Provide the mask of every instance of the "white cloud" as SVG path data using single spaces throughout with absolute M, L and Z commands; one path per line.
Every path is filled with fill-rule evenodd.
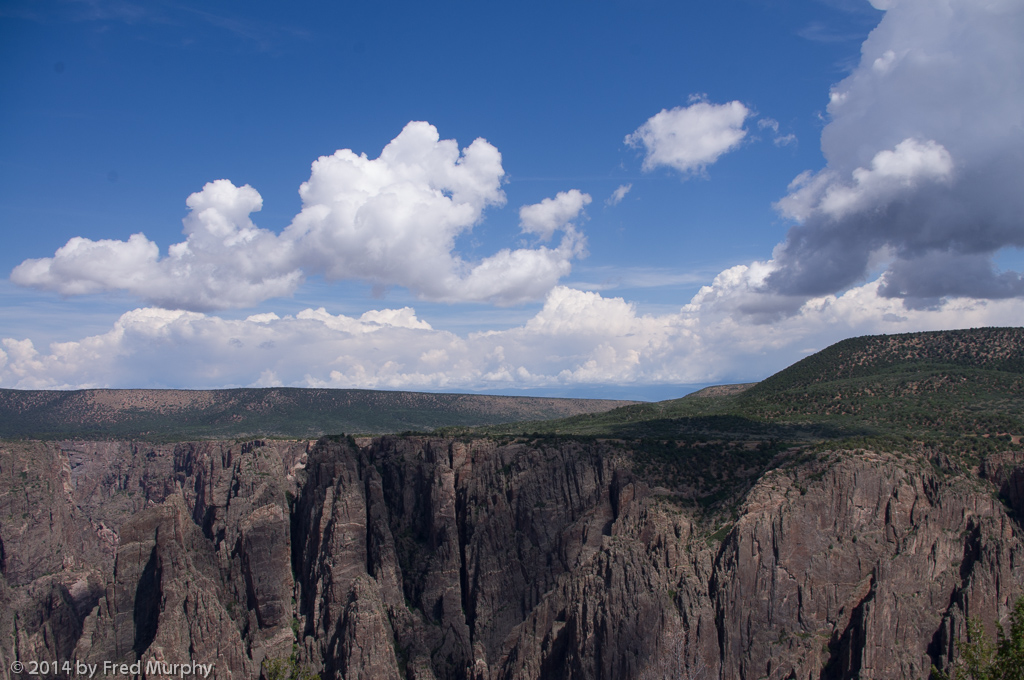
M 127 241 L 72 238 L 50 258 L 26 260 L 12 271 L 11 280 L 18 284 L 74 295 L 124 289 L 160 306 L 179 307 L 199 310 L 250 306 L 268 298 L 291 295 L 302 280 L 302 273 L 293 263 L 293 244 L 253 224 L 248 216 L 262 207 L 261 195 L 249 186 L 237 187 L 226 180 L 217 180 L 187 198 L 190 214 L 183 220 L 187 240 L 171 246 L 166 257 L 160 258 L 159 247 L 140 233 L 132 235 Z
M 635 307 L 621 298 L 604 298 L 599 293 L 581 291 L 563 287 L 558 287 L 549 295 L 542 310 L 524 325 L 524 331 L 531 334 L 570 337 L 581 334 L 597 334 L 609 336 L 620 336 L 628 333 L 632 322 L 635 317 Z
M 591 199 L 574 189 L 538 205 L 523 227 L 548 239 L 557 228 L 565 232 L 558 247 L 506 249 L 477 261 L 466 261 L 455 252 L 455 239 L 481 222 L 485 208 L 504 205 L 502 157 L 496 148 L 479 138 L 460 152 L 455 140 L 441 140 L 433 125 L 412 121 L 374 160 L 345 149 L 313 162 L 310 179 L 301 185 L 302 210 L 280 235 L 257 227 L 249 217 L 263 206 L 259 193 L 250 186 L 235 187 L 228 179 L 212 182 L 186 200 L 191 213 L 183 220 L 186 241 L 172 245 L 162 258 L 157 245 L 139 233 L 125 241 L 73 238 L 50 258 L 25 260 L 10 275 L 14 283 L 72 295 L 124 289 L 157 306 L 204 310 L 251 306 L 268 298 L 291 295 L 307 275 L 322 274 L 329 280 L 358 279 L 383 287 L 401 285 L 423 299 L 452 302 L 478 301 L 505 305 L 540 299 L 571 270 L 571 262 L 584 253 L 585 238 L 569 223 Z
M 555 231 L 564 229 L 574 221 L 585 206 L 591 203 L 591 196 L 574 189 L 567 192 L 559 192 L 555 198 L 545 198 L 539 203 L 521 207 L 519 212 L 521 228 L 523 232 L 537 235 L 543 242 L 550 240 Z
M 718 160 L 721 155 L 738 147 L 748 132 L 742 127 L 751 111 L 738 101 L 718 105 L 703 101 L 698 101 L 689 106 L 663 110 L 652 117 L 637 130 L 624 139 L 627 144 L 634 147 L 643 147 L 645 151 L 643 170 L 650 171 L 662 166 L 672 167 L 685 174 L 700 172 Z
M 767 325 L 739 309 L 763 293 L 757 292 L 774 264 L 758 263 L 727 269 L 676 312 L 644 315 L 628 300 L 558 286 L 550 292 L 541 311 L 524 323 L 509 329 L 459 335 L 435 328 L 410 308 L 372 310 L 358 317 L 331 314 L 321 307 L 282 317 L 265 313 L 236 321 L 199 313 L 148 308 L 126 312 L 106 333 L 37 349 L 29 339 L 0 340 L 0 386 L 25 389 L 97 387 L 204 387 L 288 385 L 351 388 L 494 390 L 601 384 L 691 384 L 760 378 L 801 358 L 806 347 L 822 348 L 849 335 L 1024 323 L 1024 301 L 1013 299 L 990 301 L 956 298 L 935 309 L 906 309 L 901 300 L 882 296 L 883 278 L 836 295 L 821 296 L 799 302 L 795 311 Z
M 948 151 L 941 145 L 931 140 L 923 142 L 915 139 L 905 139 L 892 150 L 880 150 L 872 159 L 870 168 L 855 168 L 852 173 L 852 182 L 845 183 L 833 173 L 825 172 L 812 176 L 806 173 L 798 176 L 790 186 L 791 193 L 776 203 L 776 208 L 785 216 L 802 222 L 818 214 L 828 219 L 837 220 L 868 209 L 884 208 L 895 199 L 925 183 L 937 183 L 948 184 L 952 177 L 954 168 L 953 161 Z
M 629 192 L 632 188 L 632 183 L 621 185 L 613 192 L 609 198 L 605 200 L 606 205 L 613 206 L 619 204 Z
M 264 313 L 251 315 L 245 319 L 246 321 L 254 323 L 268 323 L 281 319 L 278 315 L 272 312 L 268 313 Z

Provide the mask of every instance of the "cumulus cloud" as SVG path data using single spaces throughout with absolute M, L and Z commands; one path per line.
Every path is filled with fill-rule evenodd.
M 539 203 L 521 207 L 519 212 L 520 218 L 520 225 L 523 232 L 537 235 L 543 241 L 549 241 L 556 230 L 562 230 L 573 227 L 572 220 L 576 219 L 586 205 L 592 202 L 591 196 L 574 189 L 567 192 L 559 192 L 555 198 L 546 198 Z
M 307 275 L 320 274 L 329 280 L 358 279 L 383 287 L 404 286 L 422 299 L 451 302 L 482 301 L 508 305 L 541 298 L 571 270 L 571 262 L 584 252 L 585 238 L 569 223 L 591 199 L 575 189 L 526 209 L 523 228 L 548 240 L 559 228 L 565 232 L 557 247 L 505 249 L 476 261 L 466 261 L 455 252 L 455 239 L 482 221 L 485 208 L 504 205 L 506 199 L 501 187 L 504 172 L 499 151 L 481 138 L 460 151 L 455 140 L 441 140 L 437 129 L 425 122 L 412 122 L 373 159 L 344 148 L 313 163 L 310 179 L 301 185 L 302 210 L 280 235 L 257 227 L 249 217 L 263 206 L 259 193 L 249 185 L 237 187 L 227 180 L 213 181 L 188 198 L 189 215 L 183 220 L 186 241 L 172 245 L 162 258 L 158 246 L 140 233 L 125 241 L 73 238 L 51 257 L 27 260 L 14 269 L 10 279 L 19 284 L 72 295 L 124 289 L 155 305 L 201 311 L 250 306 L 264 299 L 292 294 Z
M 852 181 L 848 182 L 830 172 L 822 172 L 815 176 L 802 174 L 790 184 L 791 193 L 776 204 L 781 214 L 802 222 L 820 214 L 822 220 L 837 220 L 869 210 L 883 209 L 892 202 L 923 185 L 948 185 L 953 175 L 953 162 L 949 153 L 942 145 L 930 140 L 922 142 L 912 138 L 901 141 L 893 150 L 880 150 L 872 159 L 870 168 L 856 168 L 852 173 Z
M 410 308 L 371 310 L 357 317 L 331 313 L 324 309 L 308 309 L 294 315 L 256 314 L 238 321 L 202 313 L 145 308 L 124 313 L 106 333 L 37 348 L 30 339 L 0 339 L 0 387 L 31 389 L 103 387 L 165 387 L 288 386 L 444 390 L 461 389 L 492 390 L 618 384 L 622 385 L 689 384 L 758 379 L 801 358 L 807 348 L 822 348 L 842 338 L 860 334 L 1024 323 L 1024 301 L 1013 299 L 991 301 L 955 298 L 936 309 L 906 309 L 901 300 L 882 295 L 884 280 L 803 301 L 795 311 L 769 325 L 759 325 L 736 308 L 752 299 L 773 265 L 759 262 L 726 270 L 677 311 L 647 315 L 625 299 L 556 286 L 535 316 L 513 328 L 460 335 L 435 328 Z
M 629 192 L 632 188 L 632 183 L 621 185 L 613 192 L 609 198 L 605 200 L 606 205 L 613 206 L 619 204 Z
M 186 241 L 171 246 L 167 255 L 161 259 L 158 245 L 140 233 L 132 235 L 127 241 L 73 237 L 50 258 L 25 260 L 12 271 L 11 280 L 18 284 L 74 295 L 122 289 L 130 291 L 157 305 L 201 309 L 250 306 L 266 298 L 290 295 L 302 281 L 302 272 L 293 266 L 293 245 L 254 225 L 248 216 L 262 208 L 261 196 L 249 186 L 237 187 L 227 180 L 218 180 L 189 196 L 186 202 L 191 211 L 183 221 Z
M 1008 0 L 947 0 L 938 4 L 925 0 L 873 3 L 887 12 L 863 45 L 859 66 L 832 90 L 821 145 L 828 164 L 823 170 L 798 176 L 776 208 L 796 223 L 773 255 L 773 271 L 765 280 L 766 294 L 801 300 L 846 289 L 865 280 L 882 258 L 885 272 L 878 294 L 903 299 L 909 307 L 937 307 L 946 298 L 961 297 L 994 299 L 1024 295 L 1021 272 L 997 272 L 992 258 L 1000 249 L 1024 247 L 1024 194 L 1019 185 L 1024 170 L 1024 42 L 1024 4 Z
M 663 110 L 653 116 L 634 132 L 624 139 L 629 146 L 644 148 L 643 170 L 650 171 L 663 166 L 674 168 L 685 174 L 702 172 L 707 166 L 716 162 L 721 155 L 738 147 L 747 134 L 743 126 L 751 111 L 737 100 L 724 104 L 713 104 L 703 100 L 699 100 L 686 107 L 677 107 L 670 110 Z

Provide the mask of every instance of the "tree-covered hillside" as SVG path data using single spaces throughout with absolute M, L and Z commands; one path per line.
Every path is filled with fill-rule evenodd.
M 1024 434 L 1024 328 L 984 328 L 978 329 L 861 337 L 845 340 L 808 357 L 755 385 L 704 391 L 676 400 L 626 406 L 603 413 L 587 414 L 559 420 L 501 425 L 481 429 L 492 434 L 535 433 L 630 437 L 708 437 L 806 440 L 872 436 L 907 436 L 918 439 L 958 437 L 1004 438 Z

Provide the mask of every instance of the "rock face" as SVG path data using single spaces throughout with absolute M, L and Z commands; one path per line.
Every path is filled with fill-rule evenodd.
M 919 678 L 950 660 L 969 616 L 1004 622 L 1024 584 L 1024 546 L 1017 517 L 1024 497 L 1024 457 L 1004 454 L 975 472 L 951 470 L 915 454 L 838 451 L 782 457 L 734 504 L 712 511 L 682 504 L 652 478 L 635 473 L 629 448 L 617 442 L 457 440 L 417 437 L 354 440 L 340 437 L 311 442 L 210 442 L 156 446 L 124 442 L 3 443 L 0 455 L 0 678 L 9 678 L 11 661 L 140 662 L 144 677 L 165 677 L 151 664 L 210 663 L 210 678 L 258 678 L 273 666 L 319 673 L 322 678 L 378 678 L 503 680 L 541 678 Z
M 257 442 L 241 445 L 221 443 L 145 446 L 122 442 L 8 443 L 0 446 L 0 539 L 3 544 L 0 649 L 6 674 L 13 659 L 75 661 L 91 663 L 149 661 L 214 663 L 210 677 L 256 677 L 265 656 L 287 656 L 292 646 L 291 614 L 294 585 L 291 578 L 289 497 L 296 488 L 292 468 L 306 456 L 306 444 Z

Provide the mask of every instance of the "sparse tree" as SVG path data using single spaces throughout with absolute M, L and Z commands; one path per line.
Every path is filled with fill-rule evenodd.
M 293 654 L 287 658 L 282 657 L 265 660 L 262 665 L 263 677 L 267 680 L 320 680 L 320 675 L 310 670 L 308 666 L 299 663 L 297 655 L 297 649 L 293 648 Z
M 997 640 L 994 645 L 989 638 L 982 623 L 976 618 L 969 618 L 967 622 L 967 640 L 959 647 L 959 656 L 947 672 L 932 667 L 932 675 L 938 680 L 1024 680 L 1024 596 L 1018 599 L 1010 616 L 1010 628 L 1009 635 L 997 621 Z

